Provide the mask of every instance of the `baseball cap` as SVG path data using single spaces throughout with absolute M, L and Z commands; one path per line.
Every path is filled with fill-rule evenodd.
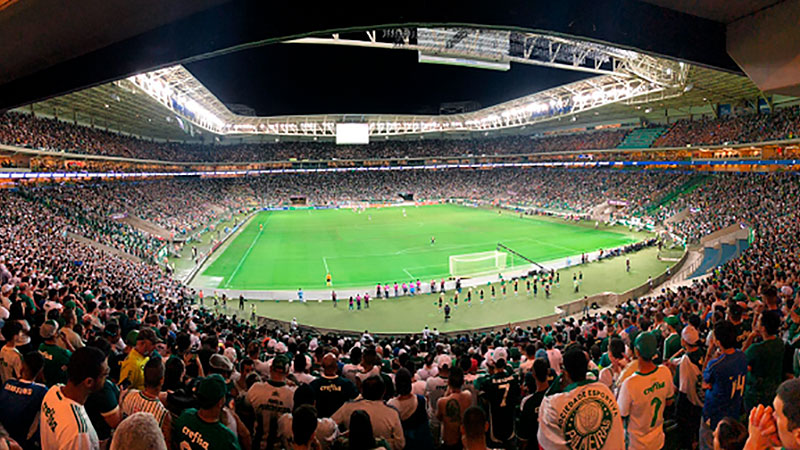
M 289 364 L 288 358 L 282 355 L 274 357 L 271 364 L 271 370 L 286 371 Z
M 497 363 L 498 361 L 503 360 L 507 361 L 508 357 L 506 349 L 502 347 L 498 348 L 496 348 L 492 354 L 492 358 L 493 362 Z
M 200 408 L 208 408 L 214 405 L 227 394 L 227 386 L 223 377 L 218 374 L 213 374 L 201 379 L 196 390 L 196 395 Z
M 690 345 L 696 345 L 700 339 L 699 334 L 696 328 L 691 325 L 687 325 L 682 331 L 681 338 L 685 341 Z
M 126 335 L 125 342 L 126 344 L 130 346 L 135 346 L 139 334 L 139 330 L 132 330 Z
M 449 368 L 452 367 L 452 357 L 449 355 L 445 355 L 443 354 L 438 356 L 436 360 L 437 366 L 441 368 L 445 367 Z
M 48 339 L 53 337 L 57 335 L 58 329 L 58 324 L 53 320 L 49 320 L 40 326 L 40 336 L 44 339 Z
M 553 336 L 548 334 L 549 335 L 544 336 L 543 341 L 544 344 L 547 345 L 551 344 L 555 341 L 554 340 Z
M 644 359 L 649 359 L 656 355 L 657 351 L 657 341 L 654 335 L 648 332 L 638 334 L 635 343 L 635 347 L 639 352 Z
M 144 328 L 139 331 L 136 341 L 147 340 L 154 344 L 161 342 L 161 341 L 157 336 L 153 329 L 149 328 Z
M 215 369 L 222 370 L 228 372 L 232 372 L 234 368 L 230 360 L 226 357 L 222 355 L 218 354 L 214 354 L 209 358 L 209 363 L 210 367 Z
M 680 321 L 677 316 L 672 315 L 665 318 L 664 321 L 666 323 L 672 327 L 676 330 L 680 328 Z

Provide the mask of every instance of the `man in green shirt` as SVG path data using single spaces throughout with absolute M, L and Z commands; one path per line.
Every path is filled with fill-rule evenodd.
M 49 320 L 40 327 L 40 335 L 44 341 L 39 347 L 38 351 L 42 354 L 44 361 L 43 374 L 46 386 L 50 387 L 56 384 L 66 384 L 67 380 L 67 368 L 71 356 L 71 352 L 57 345 L 56 340 L 58 333 L 58 323 L 52 320 Z
M 681 339 L 677 331 L 682 329 L 680 321 L 677 316 L 672 315 L 665 318 L 664 321 L 666 324 L 669 331 L 664 343 L 664 348 L 662 360 L 665 361 L 669 361 L 677 352 L 681 350 Z
M 781 382 L 784 348 L 783 342 L 777 338 L 781 323 L 781 319 L 778 312 L 768 310 L 763 312 L 757 325 L 744 344 L 744 349 L 748 365 L 744 396 L 745 407 L 748 411 L 759 404 L 770 405 Z M 756 336 L 761 336 L 762 341 L 758 343 L 752 343 Z
M 220 422 L 220 415 L 225 399 L 227 388 L 224 378 L 218 374 L 214 374 L 202 379 L 199 383 L 196 394 L 200 410 L 192 408 L 185 410 L 174 423 L 172 432 L 173 448 L 197 450 L 217 449 L 224 450 L 240 450 L 237 436 L 228 428 Z

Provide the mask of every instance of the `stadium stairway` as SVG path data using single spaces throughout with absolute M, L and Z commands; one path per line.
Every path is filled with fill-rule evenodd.
M 670 191 L 657 201 L 649 205 L 645 210 L 645 214 L 652 214 L 660 208 L 667 205 L 681 195 L 687 195 L 704 184 L 710 177 L 708 175 L 700 174 L 691 177 L 689 180 Z
M 717 247 L 705 247 L 703 251 L 704 255 L 703 259 L 698 268 L 689 278 L 695 278 L 704 275 L 713 269 L 739 256 L 743 251 L 749 247 L 749 242 L 745 239 L 739 239 L 732 243 L 722 243 Z
M 655 140 L 663 134 L 668 129 L 663 127 L 657 127 L 653 128 L 637 128 L 627 135 L 617 148 L 624 149 L 649 148 Z

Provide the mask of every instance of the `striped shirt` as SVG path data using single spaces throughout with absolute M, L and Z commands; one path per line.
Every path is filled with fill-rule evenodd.
M 149 398 L 141 391 L 132 388 L 123 398 L 120 406 L 123 417 L 124 418 L 139 412 L 149 413 L 154 416 L 159 425 L 162 426 L 165 418 L 168 414 L 168 411 L 162 403 L 156 398 Z
M 99 449 L 99 441 L 96 433 L 83 406 L 63 395 L 61 384 L 51 387 L 45 396 L 42 405 L 40 417 L 40 425 L 41 447 L 45 449 L 74 450 L 92 450 Z

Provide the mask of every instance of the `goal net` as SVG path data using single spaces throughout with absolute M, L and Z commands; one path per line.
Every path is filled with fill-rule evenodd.
M 499 251 L 484 252 L 455 255 L 449 256 L 449 262 L 450 274 L 453 276 L 461 276 L 492 272 L 506 268 L 507 253 Z

